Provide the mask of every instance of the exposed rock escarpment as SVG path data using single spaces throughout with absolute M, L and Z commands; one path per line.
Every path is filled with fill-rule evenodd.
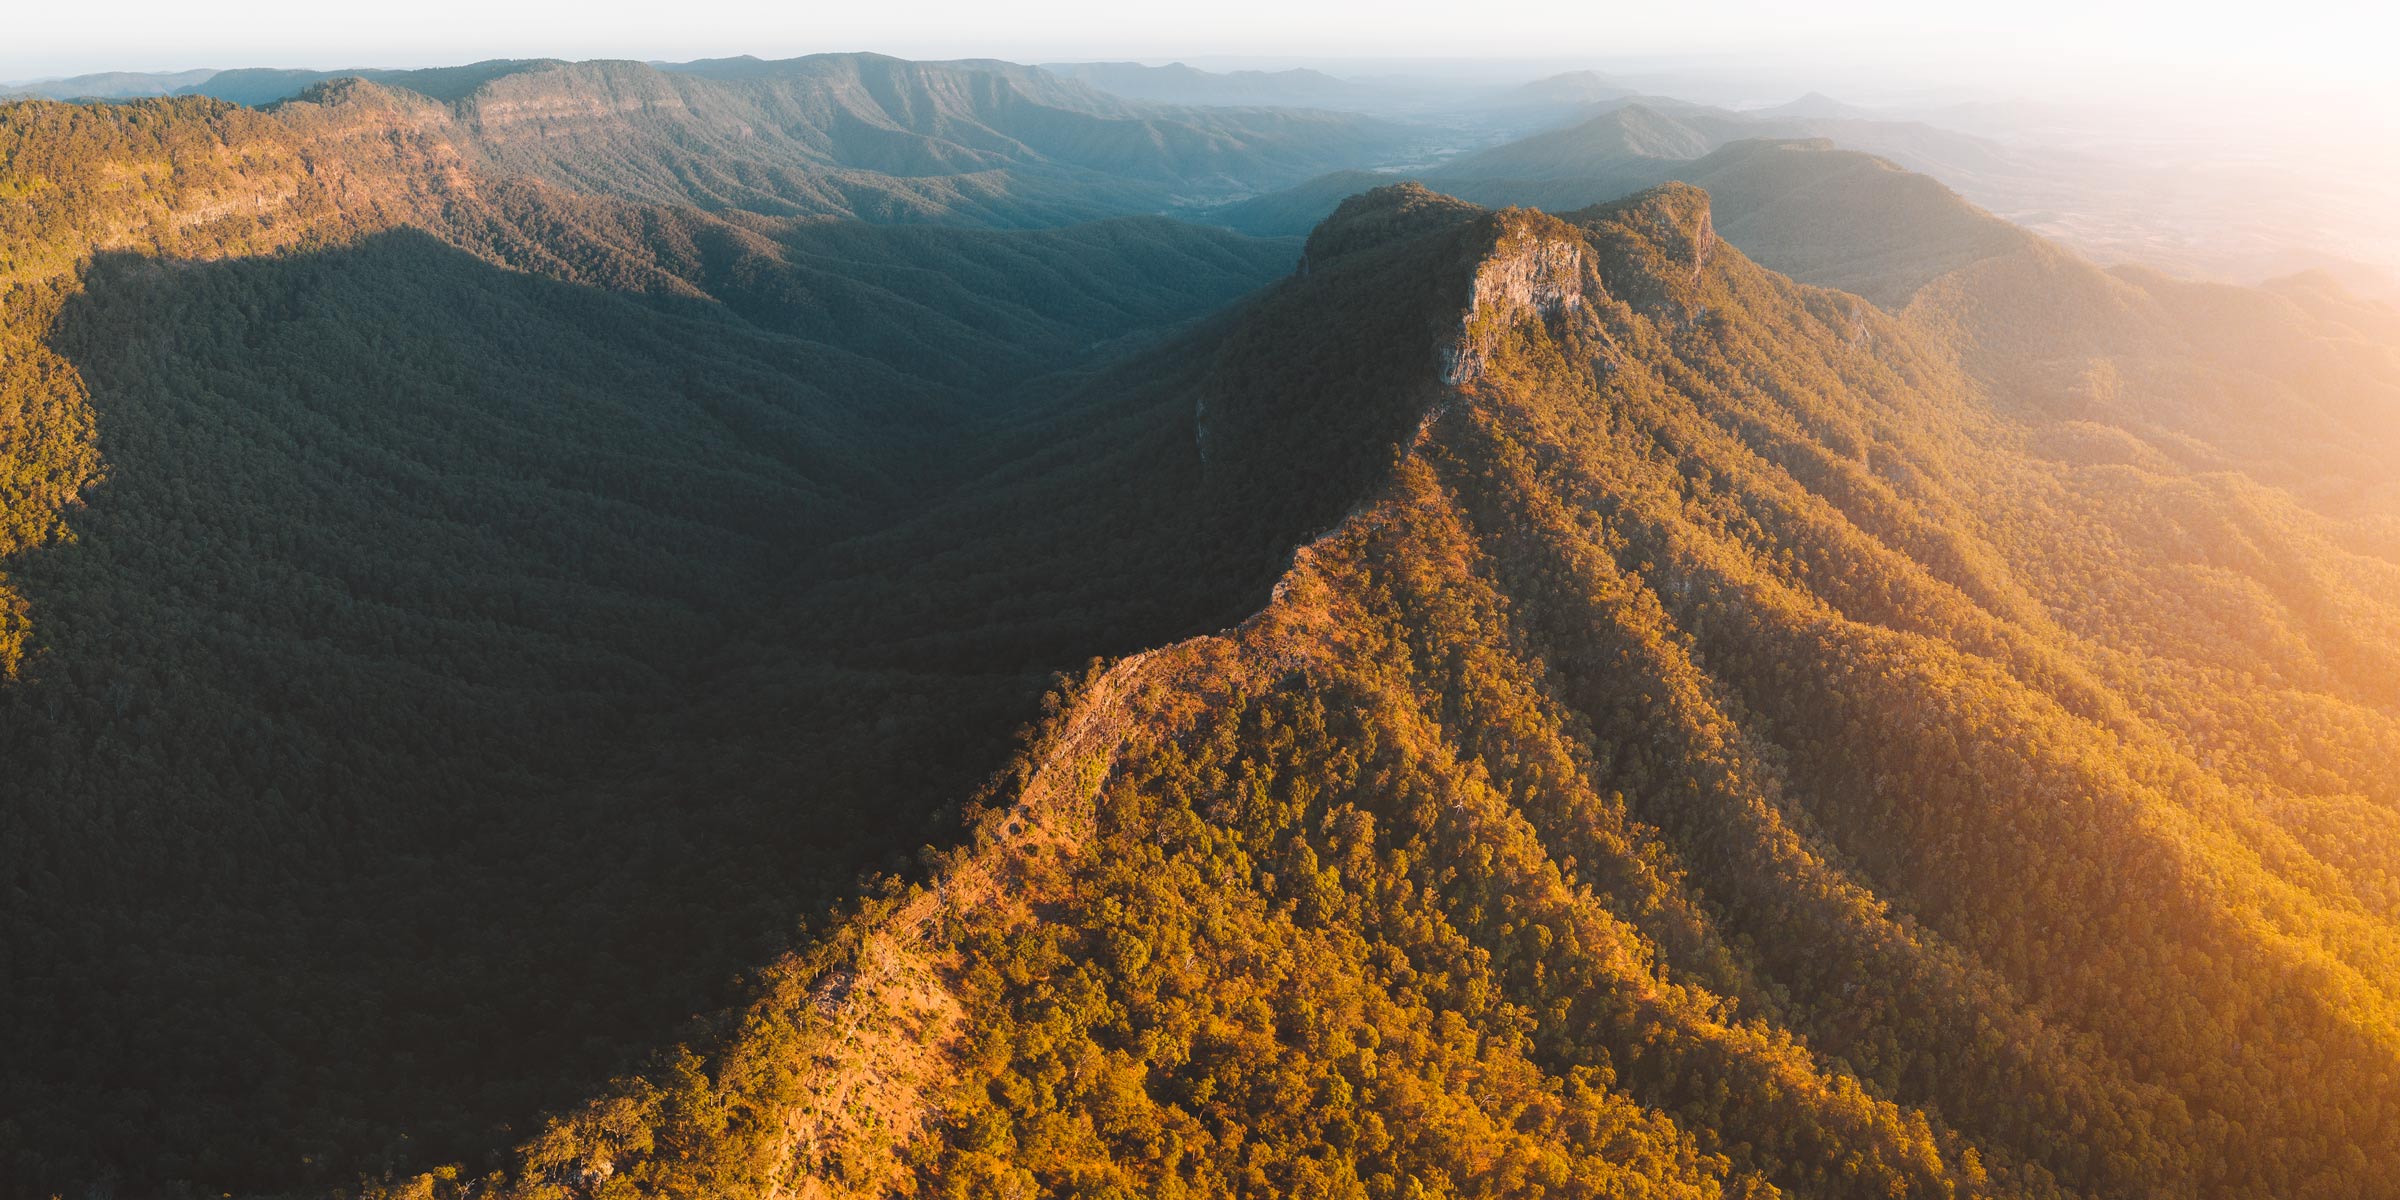
M 1551 320 L 1583 305 L 1587 290 L 1600 287 L 1583 239 L 1559 222 L 1536 214 L 1512 211 L 1493 218 L 1499 229 L 1491 249 L 1475 269 L 1457 343 L 1444 349 L 1444 381 L 1454 386 L 1470 382 L 1481 372 L 1497 335 L 1509 326 L 1528 317 Z

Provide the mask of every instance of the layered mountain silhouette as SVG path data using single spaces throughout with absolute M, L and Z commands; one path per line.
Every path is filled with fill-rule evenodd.
M 921 63 L 868 54 L 837 54 L 771 62 L 746 58 L 658 66 L 612 61 L 501 60 L 451 68 L 403 71 L 225 70 L 180 90 L 255 107 L 297 101 L 314 106 L 389 109 L 384 119 L 450 142 L 481 168 L 649 202 L 793 215 L 1017 226 L 1050 225 L 1251 193 L 1392 153 L 1412 136 L 1397 127 L 1354 114 L 1276 110 L 1167 109 L 1137 105 L 1038 69 L 990 61 Z
M 1782 104 L 1747 110 L 1748 115 L 1765 119 L 1834 120 L 1842 119 L 1873 120 L 1880 116 L 1877 111 L 1846 103 L 1820 92 L 1813 91 Z
M 1566 72 L 1543 77 L 1515 88 L 1507 96 L 1504 103 L 1522 107 L 1571 107 L 1623 100 L 1638 95 L 1636 91 L 1599 72 L 1584 70 Z
M 1725 138 L 1742 127 L 1709 125 L 1635 106 L 1620 108 L 1583 124 L 1465 156 L 1423 173 L 1427 184 L 1482 204 L 1571 211 L 1668 180 L 1689 182 L 1709 190 L 1721 234 L 1762 263 L 1804 281 L 1853 291 L 1895 309 L 1927 282 L 1978 259 L 2033 244 L 2029 234 L 1973 206 L 1937 180 L 1822 139 Z M 1389 175 L 1349 170 L 1221 208 L 1212 216 L 1236 230 L 1275 236 L 1317 220 L 1351 194 L 1389 181 Z
M 2174 274 L 2225 281 L 2256 282 L 2311 270 L 2331 272 L 2359 293 L 2389 300 L 2393 281 L 2372 263 L 2387 257 L 2380 226 L 2361 217 L 2375 206 L 2347 184 L 2318 191 L 2296 187 L 2288 175 L 2190 163 L 2177 166 L 2049 144 L 2023 134 L 2006 143 L 1941 125 L 1827 103 L 1817 96 L 1774 108 L 1733 111 L 1662 96 L 1627 93 L 1580 100 L 1570 85 L 1552 99 L 1502 105 L 1482 117 L 1517 140 L 1360 180 L 1352 168 L 1224 206 L 1212 218 L 1252 232 L 1298 235 L 1362 187 L 1406 177 L 1491 205 L 1525 204 L 1565 212 L 1671 178 L 1691 180 L 1698 160 L 1740 141 L 1825 142 L 1929 176 L 1981 208 L 2106 264 L 2139 264 Z
M 0 1191 L 409 1196 L 2362 1196 L 2400 1175 L 2400 656 L 2400 319 L 2315 275 L 2248 290 L 2095 266 L 1886 161 L 1814 140 L 1745 140 L 1643 104 L 1426 173 L 1443 191 L 1355 170 L 1363 124 L 1322 114 L 1164 114 L 1023 68 L 846 57 L 790 63 L 508 64 L 426 87 L 345 77 L 263 110 L 206 99 L 0 106 L 0 545 L 8 571 L 0 628 L 0 881 Z M 1132 213 L 1281 172 L 1319 182 L 1248 204 L 1266 238 Z
M 1340 79 L 1310 70 L 1208 72 L 1181 64 L 1059 63 L 1036 69 L 988 60 L 908 64 L 871 55 L 834 54 L 771 62 L 750 58 L 653 64 L 501 60 L 422 70 L 252 68 L 149 73 L 115 72 L 10 85 L 17 94 L 66 99 L 209 95 L 257 107 L 292 98 L 314 86 L 355 77 L 452 104 L 507 76 L 535 75 L 589 90 L 576 75 L 606 68 L 614 90 L 649 96 L 657 86 L 631 81 L 644 70 L 741 82 L 738 96 L 712 96 L 707 104 L 757 127 L 756 118 L 810 128 L 800 140 L 821 143 L 829 105 L 886 132 L 941 104 L 922 92 L 923 82 L 884 81 L 863 104 L 845 79 L 904 71 L 919 76 L 1002 76 L 1035 106 L 1155 121 L 1173 160 L 1183 157 L 1196 126 L 1227 174 L 1111 193 L 1109 211 L 1147 211 L 1250 195 L 1329 168 L 1447 159 L 1496 139 L 1549 136 L 1632 106 L 1675 119 L 1713 149 L 1731 140 L 1825 138 L 1935 177 L 1977 204 L 2103 262 L 2136 262 L 2174 273 L 2249 283 L 2311 269 L 2336 273 L 2352 289 L 2389 299 L 2393 285 L 2374 187 L 2338 159 L 2295 168 L 2264 165 L 2291 148 L 2274 141 L 2237 154 L 2192 144 L 2178 166 L 2138 140 L 2092 144 L 2094 114 L 2072 105 L 2030 102 L 1875 111 L 1812 93 L 1786 104 L 1737 111 L 1635 90 L 1596 72 L 1577 71 L 1500 89 L 1435 72 Z M 712 164 L 732 149 L 752 173 L 773 172 L 778 199 L 764 200 L 669 151 L 647 171 L 651 199 L 676 200 L 674 172 L 693 170 L 707 183 L 704 203 L 780 205 L 872 220 L 982 221 L 1002 212 L 1021 225 L 1097 214 L 1031 179 L 1078 163 L 1012 161 L 1009 176 L 953 180 L 956 189 L 835 176 L 813 151 L 732 141 L 668 121 L 653 123 L 652 135 L 708 147 Z M 1551 154 L 1532 165 L 1566 209 L 1621 193 L 1617 189 L 1565 203 L 1575 160 Z M 1327 113 L 1232 111 L 1265 105 L 1348 112 L 1348 130 L 1326 127 Z M 1016 136 L 1013 120 L 970 107 L 963 119 Z M 1285 233 L 1298 236 L 1332 209 L 1329 201 Z M 1621 170 L 1597 181 L 1631 187 Z M 772 79 L 781 101 L 755 94 Z M 1115 126 L 1111 139 L 1142 137 Z
M 1206 71 L 1178 62 L 1157 67 L 1131 62 L 1044 63 L 1045 71 L 1127 99 L 1162 104 L 1249 107 L 1259 106 L 1375 110 L 1386 99 L 1373 88 L 1310 69 Z

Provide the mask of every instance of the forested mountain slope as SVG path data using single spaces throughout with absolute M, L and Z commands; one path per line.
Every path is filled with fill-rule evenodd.
M 1704 193 L 1681 184 L 1559 219 L 1389 188 L 1354 199 L 1313 236 L 1300 275 L 1169 355 L 1209 364 L 1158 405 L 1189 420 L 1202 478 L 1363 485 L 1346 515 L 1297 552 L 1265 607 L 1233 629 L 1124 659 L 1070 689 L 961 849 L 766 975 L 754 1004 L 695 1034 L 698 1052 L 554 1125 L 503 1175 L 409 1188 L 514 1195 L 2375 1195 L 2400 1163 L 2400 911 L 2391 888 L 2400 741 L 2400 564 L 2382 543 L 2390 497 L 2349 493 L 2341 515 L 2265 479 L 2310 464 L 2341 477 L 2400 457 L 2370 414 L 2389 414 L 2400 363 L 2349 324 L 2255 292 L 2144 287 L 2062 259 L 2019 264 L 2116 307 L 2081 346 L 2015 308 L 2028 294 L 1976 268 L 1938 280 L 1901 316 L 1770 274 L 1716 238 Z M 2246 397 L 2306 431 L 2260 446 L 2201 397 L 2171 422 L 2149 385 L 2061 410 L 2043 375 L 2004 369 L 2015 338 L 2130 380 L 2159 345 L 2104 336 L 2207 337 L 2224 308 L 2251 318 L 2250 369 L 2293 390 Z M 1294 467 L 1350 438 L 1388 449 L 1322 474 Z
M 783 942 L 794 919 L 946 828 L 939 814 L 991 770 L 1054 669 L 1191 631 L 1181 608 L 1027 645 L 993 634 L 986 659 L 933 685 L 905 669 L 829 668 L 803 644 L 872 651 L 865 622 L 808 596 L 817 555 L 907 517 L 983 467 L 983 444 L 1023 406 L 1287 269 L 1296 248 L 1145 217 L 1029 232 L 862 226 L 652 207 L 493 172 L 411 97 L 354 84 L 266 114 L 205 101 L 0 108 L 4 236 L 6 604 L 0 752 L 13 786 L 0 812 L 0 952 L 9 964 L 0 1059 L 0 1190 L 44 1194 L 112 1176 L 136 1192 L 177 1180 L 242 1192 L 349 1183 L 365 1170 L 478 1153 L 542 1110 L 570 1103 Z M 970 636 L 982 614 L 950 606 L 908 630 Z

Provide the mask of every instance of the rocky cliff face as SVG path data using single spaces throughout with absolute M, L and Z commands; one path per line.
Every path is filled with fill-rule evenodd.
M 671 77 L 633 64 L 563 64 L 509 76 L 484 86 L 458 104 L 459 111 L 477 135 L 502 144 L 519 140 L 561 136 L 588 126 L 603 125 L 631 116 L 682 116 L 689 106 Z
M 1491 248 L 1474 270 L 1457 345 L 1444 349 L 1444 381 L 1455 386 L 1470 383 L 1480 374 L 1498 336 L 1519 321 L 1529 319 L 1552 320 L 1584 305 L 1587 289 L 1601 288 L 1583 238 L 1562 223 L 1537 213 L 1512 211 L 1493 218 L 1496 233 Z

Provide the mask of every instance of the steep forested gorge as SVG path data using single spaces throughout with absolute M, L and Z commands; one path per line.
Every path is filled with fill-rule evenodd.
M 18 1191 L 57 1186 L 102 1167 L 142 1186 L 184 1177 L 237 1191 L 345 1181 L 382 1163 L 464 1155 L 603 1078 L 787 937 L 793 920 L 941 831 L 934 817 L 988 774 L 1056 667 L 1188 632 L 1221 592 L 1036 639 L 956 604 L 919 616 L 906 635 L 973 640 L 980 655 L 909 666 L 843 665 L 869 631 L 821 559 L 931 503 L 1052 387 L 1285 271 L 1294 247 L 1136 216 L 1044 231 L 845 225 L 641 205 L 479 165 L 440 110 L 360 83 L 267 114 L 204 101 L 8 109 L 8 236 L 10 616 L 4 744 L 11 773 L 5 1147 Z
M 1696 180 L 1553 216 L 1388 186 L 1348 199 L 1298 247 L 1146 217 L 1024 231 L 809 221 L 834 168 L 695 177 L 631 121 L 591 119 L 591 90 L 663 86 L 607 67 L 482 80 L 450 100 L 346 81 L 264 113 L 202 101 L 0 108 L 8 591 L 0 1154 L 7 1190 L 533 1196 L 2362 1196 L 2400 1179 L 2400 491 L 2400 321 L 2313 279 L 2243 290 L 2093 268 L 1890 166 L 1811 143 L 1741 143 L 1675 169 Z M 503 106 L 584 121 L 529 146 L 491 136 Z M 1094 198 L 1154 175 L 1120 156 Z

